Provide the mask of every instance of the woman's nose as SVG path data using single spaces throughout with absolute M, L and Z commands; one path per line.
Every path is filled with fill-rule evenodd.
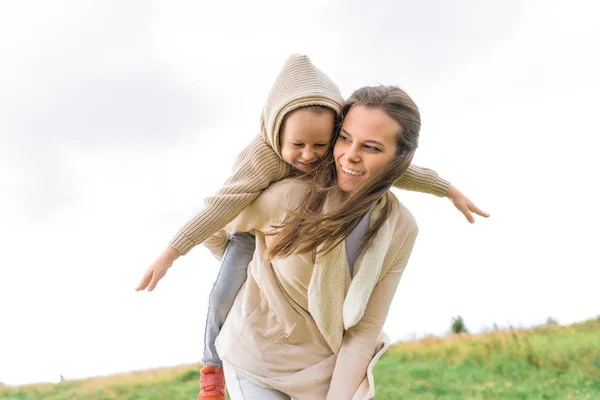
M 357 150 L 354 146 L 352 146 L 347 150 L 346 155 L 346 157 L 349 161 L 354 162 L 359 162 L 360 160 L 359 152 Z

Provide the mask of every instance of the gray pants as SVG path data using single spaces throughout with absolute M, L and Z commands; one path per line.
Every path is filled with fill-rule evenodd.
M 221 268 L 209 297 L 209 304 L 205 329 L 204 350 L 202 362 L 203 366 L 213 366 L 217 368 L 222 368 L 222 363 L 215 346 L 215 341 L 233 305 L 236 296 L 242 285 L 247 278 L 247 269 L 255 251 L 255 237 L 248 233 L 235 233 L 231 238 L 222 260 Z
M 232 400 L 293 400 L 287 395 L 276 390 L 268 389 L 258 385 L 242 376 L 238 374 L 233 370 L 226 366 L 224 370 L 229 395 Z

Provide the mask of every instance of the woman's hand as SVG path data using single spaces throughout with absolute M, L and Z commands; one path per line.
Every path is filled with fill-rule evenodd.
M 155 288 L 157 284 L 165 275 L 167 271 L 172 265 L 173 263 L 180 255 L 178 251 L 169 246 L 164 251 L 151 265 L 146 271 L 142 279 L 136 288 L 136 291 L 138 291 L 146 289 L 151 292 Z
M 457 189 L 453 186 L 451 186 L 446 195 L 446 197 L 450 199 L 454 205 L 466 218 L 471 224 L 475 222 L 472 212 L 483 217 L 487 218 L 491 215 L 483 211 L 473 204 L 473 202 L 469 199 Z

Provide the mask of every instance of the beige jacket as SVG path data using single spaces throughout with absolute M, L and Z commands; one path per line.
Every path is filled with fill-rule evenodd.
M 293 256 L 268 262 L 262 257 L 272 236 L 264 236 L 286 217 L 286 210 L 295 210 L 306 187 L 299 180 L 287 179 L 270 186 L 238 215 L 226 228 L 229 232 L 253 232 L 256 236 L 256 252 L 248 270 L 248 278 L 238 295 L 217 341 L 217 349 L 224 362 L 257 383 L 286 393 L 296 400 L 332 400 L 369 399 L 374 396 L 373 365 L 390 344 L 382 330 L 392 299 L 411 252 L 417 233 L 417 225 L 411 213 L 389 192 L 372 211 L 371 224 L 377 216 L 384 202 L 392 202 L 392 212 L 369 247 L 356 261 L 354 278 L 350 277 L 344 241 L 326 255 L 315 258 L 313 253 Z M 227 240 L 227 232 L 221 231 L 205 243 L 217 257 L 222 256 Z M 326 210 L 336 206 L 336 200 L 331 195 L 326 204 Z
M 205 208 L 185 224 L 171 241 L 169 245 L 182 254 L 186 254 L 195 246 L 203 242 L 233 219 L 265 189 L 272 183 L 288 177 L 292 169 L 280 156 L 279 132 L 280 126 L 286 114 L 300 107 L 312 105 L 323 105 L 331 108 L 339 114 L 344 100 L 337 86 L 325 74 L 315 67 L 307 56 L 293 55 L 287 61 L 277 78 L 270 92 L 261 117 L 261 132 L 238 157 L 232 175 L 215 195 L 206 199 Z M 451 185 L 431 170 L 411 165 L 393 186 L 398 188 L 432 194 L 443 198 Z

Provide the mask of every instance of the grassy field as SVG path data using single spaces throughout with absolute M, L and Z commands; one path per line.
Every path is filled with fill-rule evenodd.
M 569 326 L 550 326 L 533 330 L 497 332 L 479 336 L 457 335 L 443 339 L 428 339 L 400 344 L 391 348 L 378 364 L 375 373 L 377 384 L 376 400 L 415 399 L 473 400 L 486 399 L 564 399 L 569 400 L 600 399 L 600 319 Z M 84 400 L 117 399 L 139 400 L 196 399 L 198 391 L 199 366 L 181 366 L 175 368 L 140 372 L 54 384 L 25 386 L 13 388 L 0 388 L 0 400 L 44 399 L 48 400 L 71 399 Z

